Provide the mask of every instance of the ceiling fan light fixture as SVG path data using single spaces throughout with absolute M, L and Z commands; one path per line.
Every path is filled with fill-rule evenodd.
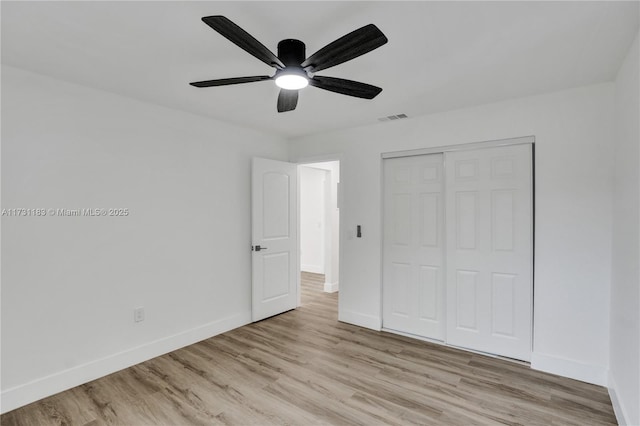
M 276 85 L 281 88 L 287 90 L 299 90 L 309 85 L 308 78 L 298 73 L 281 73 L 275 80 Z

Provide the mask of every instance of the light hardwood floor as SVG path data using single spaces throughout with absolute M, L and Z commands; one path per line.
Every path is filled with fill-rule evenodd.
M 390 334 L 373 331 L 337 322 L 337 294 L 322 293 L 323 276 L 304 273 L 303 278 L 303 307 L 220 335 L 4 414 L 0 419 L 1 425 L 215 425 L 219 424 L 242 425 L 380 424 L 463 425 L 479 424 L 568 425 L 599 425 L 616 424 L 611 403 L 605 388 L 531 370 L 526 366 Z

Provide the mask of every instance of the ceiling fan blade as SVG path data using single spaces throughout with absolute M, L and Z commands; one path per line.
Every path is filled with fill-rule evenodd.
M 355 81 L 338 78 L 321 76 L 315 76 L 309 80 L 309 84 L 315 87 L 326 90 L 350 96 L 368 99 L 372 99 L 378 95 L 382 90 L 382 88 L 367 84 Z
M 279 113 L 282 112 L 292 111 L 296 108 L 298 100 L 298 90 L 291 90 L 281 89 L 278 97 L 277 104 L 277 109 Z
M 272 79 L 272 77 L 266 75 L 264 76 L 255 76 L 245 77 L 229 78 L 210 80 L 188 83 L 191 85 L 197 87 L 209 87 L 230 85 L 237 84 L 254 82 L 268 80 Z
M 304 69 L 308 67 L 309 71 L 316 72 L 342 63 L 355 58 L 371 51 L 385 44 L 388 40 L 384 34 L 373 24 L 369 24 L 350 33 L 338 39 L 319 50 L 304 61 L 301 65 Z
M 270 66 L 281 69 L 285 66 L 276 55 L 252 36 L 230 20 L 223 16 L 218 15 L 203 17 L 202 20 L 213 29 L 232 42 L 258 59 Z

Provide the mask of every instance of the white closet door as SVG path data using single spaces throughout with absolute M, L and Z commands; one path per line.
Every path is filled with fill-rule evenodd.
M 532 167 L 531 144 L 451 152 L 445 154 L 446 173 L 447 261 L 447 343 L 453 345 L 527 361 L 531 355 L 532 309 Z
M 443 245 L 444 241 L 443 158 L 442 153 L 384 160 L 384 233 L 383 274 L 383 327 L 394 330 L 444 341 L 444 327 Z

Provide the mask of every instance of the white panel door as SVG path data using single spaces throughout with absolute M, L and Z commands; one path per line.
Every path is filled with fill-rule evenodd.
M 297 271 L 298 267 L 297 238 L 297 168 L 295 164 L 253 157 L 252 168 L 252 320 L 257 321 L 296 308 L 297 302 Z
M 383 327 L 389 329 L 439 340 L 444 340 L 444 311 L 443 256 L 444 252 L 443 189 L 443 154 L 433 154 L 384 160 L 384 204 L 383 283 Z
M 446 183 L 447 309 L 447 343 L 453 345 L 527 361 L 531 357 L 532 322 L 532 167 L 531 144 L 499 147 L 445 153 Z

